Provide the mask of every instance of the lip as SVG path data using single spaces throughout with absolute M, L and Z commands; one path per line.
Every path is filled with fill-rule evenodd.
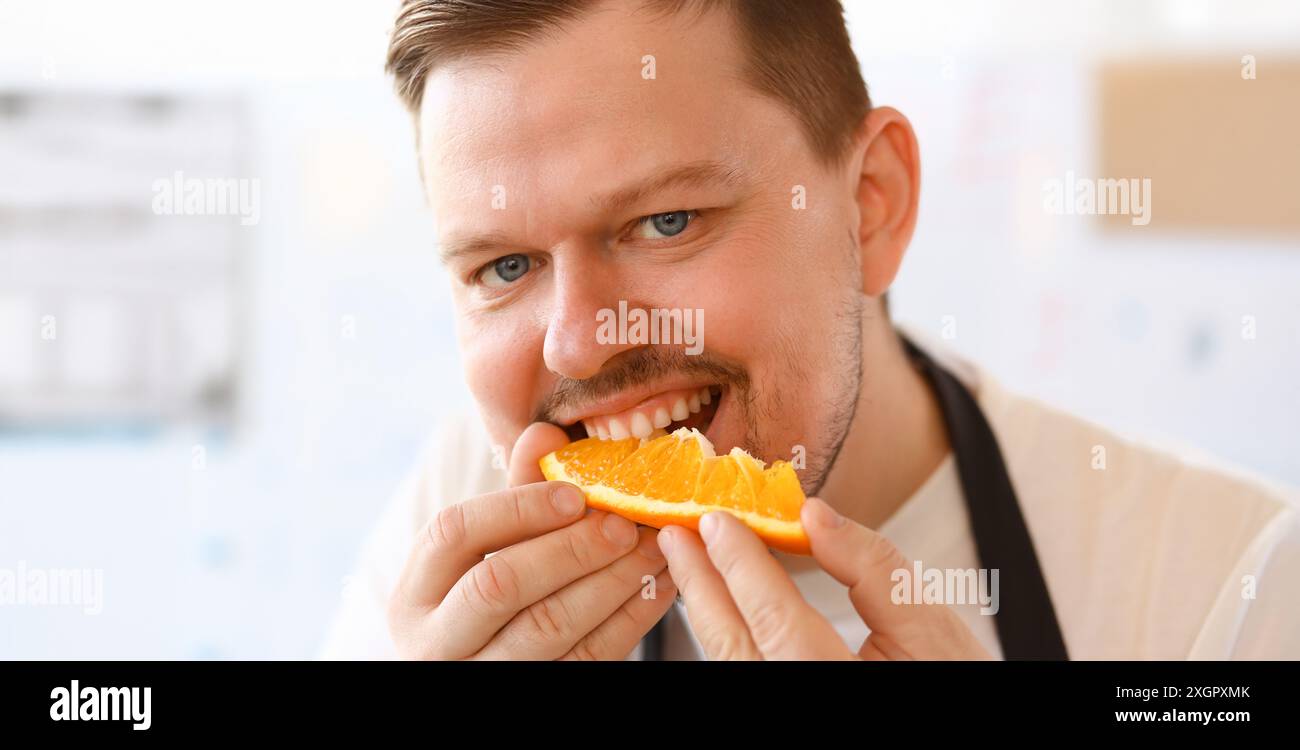
M 582 409 L 556 415 L 557 423 L 562 427 L 570 427 L 585 418 L 618 413 L 638 407 L 656 396 L 670 391 L 720 385 L 716 382 L 697 378 L 666 380 L 648 387 L 644 386 L 625 390 L 619 393 L 598 401 L 594 402 Z

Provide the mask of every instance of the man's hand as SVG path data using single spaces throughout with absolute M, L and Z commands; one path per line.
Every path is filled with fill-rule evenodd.
M 520 437 L 512 451 L 509 471 L 510 489 L 478 497 L 444 508 L 422 531 L 390 599 L 387 617 L 400 657 L 419 659 L 624 659 L 673 602 L 677 592 L 656 542 L 657 532 L 608 513 L 585 510 L 585 500 L 575 485 L 544 481 L 536 462 L 541 456 L 568 443 L 565 434 L 553 425 L 533 424 Z M 644 576 L 654 576 L 654 598 L 643 598 Z
M 842 517 L 818 498 L 808 498 L 800 518 L 810 538 L 813 555 L 823 569 L 848 588 L 851 602 L 872 633 L 854 655 L 830 623 L 803 599 L 793 581 L 752 530 L 726 512 L 713 512 L 701 519 L 699 535 L 680 527 L 667 527 L 659 534 L 659 543 L 667 557 L 672 577 L 680 588 L 691 625 L 709 660 L 773 659 L 830 660 L 858 658 L 876 660 L 915 659 L 947 660 L 991 658 L 952 609 L 942 604 L 894 604 L 890 598 L 892 572 L 912 565 L 888 540 L 873 531 Z

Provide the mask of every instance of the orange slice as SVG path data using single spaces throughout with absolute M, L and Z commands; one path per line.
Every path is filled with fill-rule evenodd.
M 698 520 L 706 513 L 719 510 L 729 512 L 754 530 L 768 546 L 795 554 L 810 555 L 809 541 L 799 519 L 805 497 L 794 469 L 787 461 L 776 461 L 769 467 L 737 447 L 725 456 L 715 456 L 711 443 L 698 430 L 682 428 L 671 434 L 652 439 L 601 440 L 597 438 L 582 439 L 543 457 L 539 463 L 545 478 L 573 483 L 583 490 L 590 507 L 615 513 L 632 521 L 657 528 L 674 524 L 698 530 Z

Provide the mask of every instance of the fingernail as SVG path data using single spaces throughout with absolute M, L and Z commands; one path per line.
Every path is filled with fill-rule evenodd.
M 721 519 L 716 516 L 720 513 L 716 511 L 707 514 L 702 517 L 699 523 L 699 533 L 706 545 L 713 543 L 720 529 Z
M 819 498 L 813 497 L 806 500 L 811 509 L 811 514 L 814 522 L 823 527 L 829 529 L 837 528 L 843 525 L 845 518 L 834 510 L 831 506 Z
M 657 546 L 665 558 L 670 556 L 675 542 L 674 538 L 674 533 L 667 529 L 659 531 L 656 538 Z
M 554 508 L 563 516 L 574 516 L 585 506 L 585 498 L 577 488 L 570 485 L 561 485 L 552 490 L 551 497 Z
M 634 542 L 637 535 L 635 525 L 623 518 L 613 514 L 608 514 L 601 522 L 602 532 L 609 541 L 621 547 L 630 545 Z

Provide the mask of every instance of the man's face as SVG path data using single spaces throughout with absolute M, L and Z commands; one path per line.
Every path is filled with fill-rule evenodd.
M 644 430 L 646 421 L 701 428 L 721 453 L 737 445 L 768 461 L 806 451 L 805 486 L 816 490 L 848 427 L 860 385 L 861 274 L 855 243 L 854 179 L 819 165 L 795 119 L 779 102 L 742 82 L 744 54 L 728 13 L 656 17 L 608 2 L 517 52 L 468 59 L 438 68 L 427 83 L 420 125 L 422 168 L 453 287 L 467 379 L 494 443 L 509 445 L 538 418 L 568 428 L 571 436 Z M 689 354 L 688 342 L 649 344 L 597 335 L 623 302 L 628 310 L 679 310 L 692 320 L 703 310 L 702 352 Z M 710 403 L 683 418 L 679 403 L 708 388 Z

